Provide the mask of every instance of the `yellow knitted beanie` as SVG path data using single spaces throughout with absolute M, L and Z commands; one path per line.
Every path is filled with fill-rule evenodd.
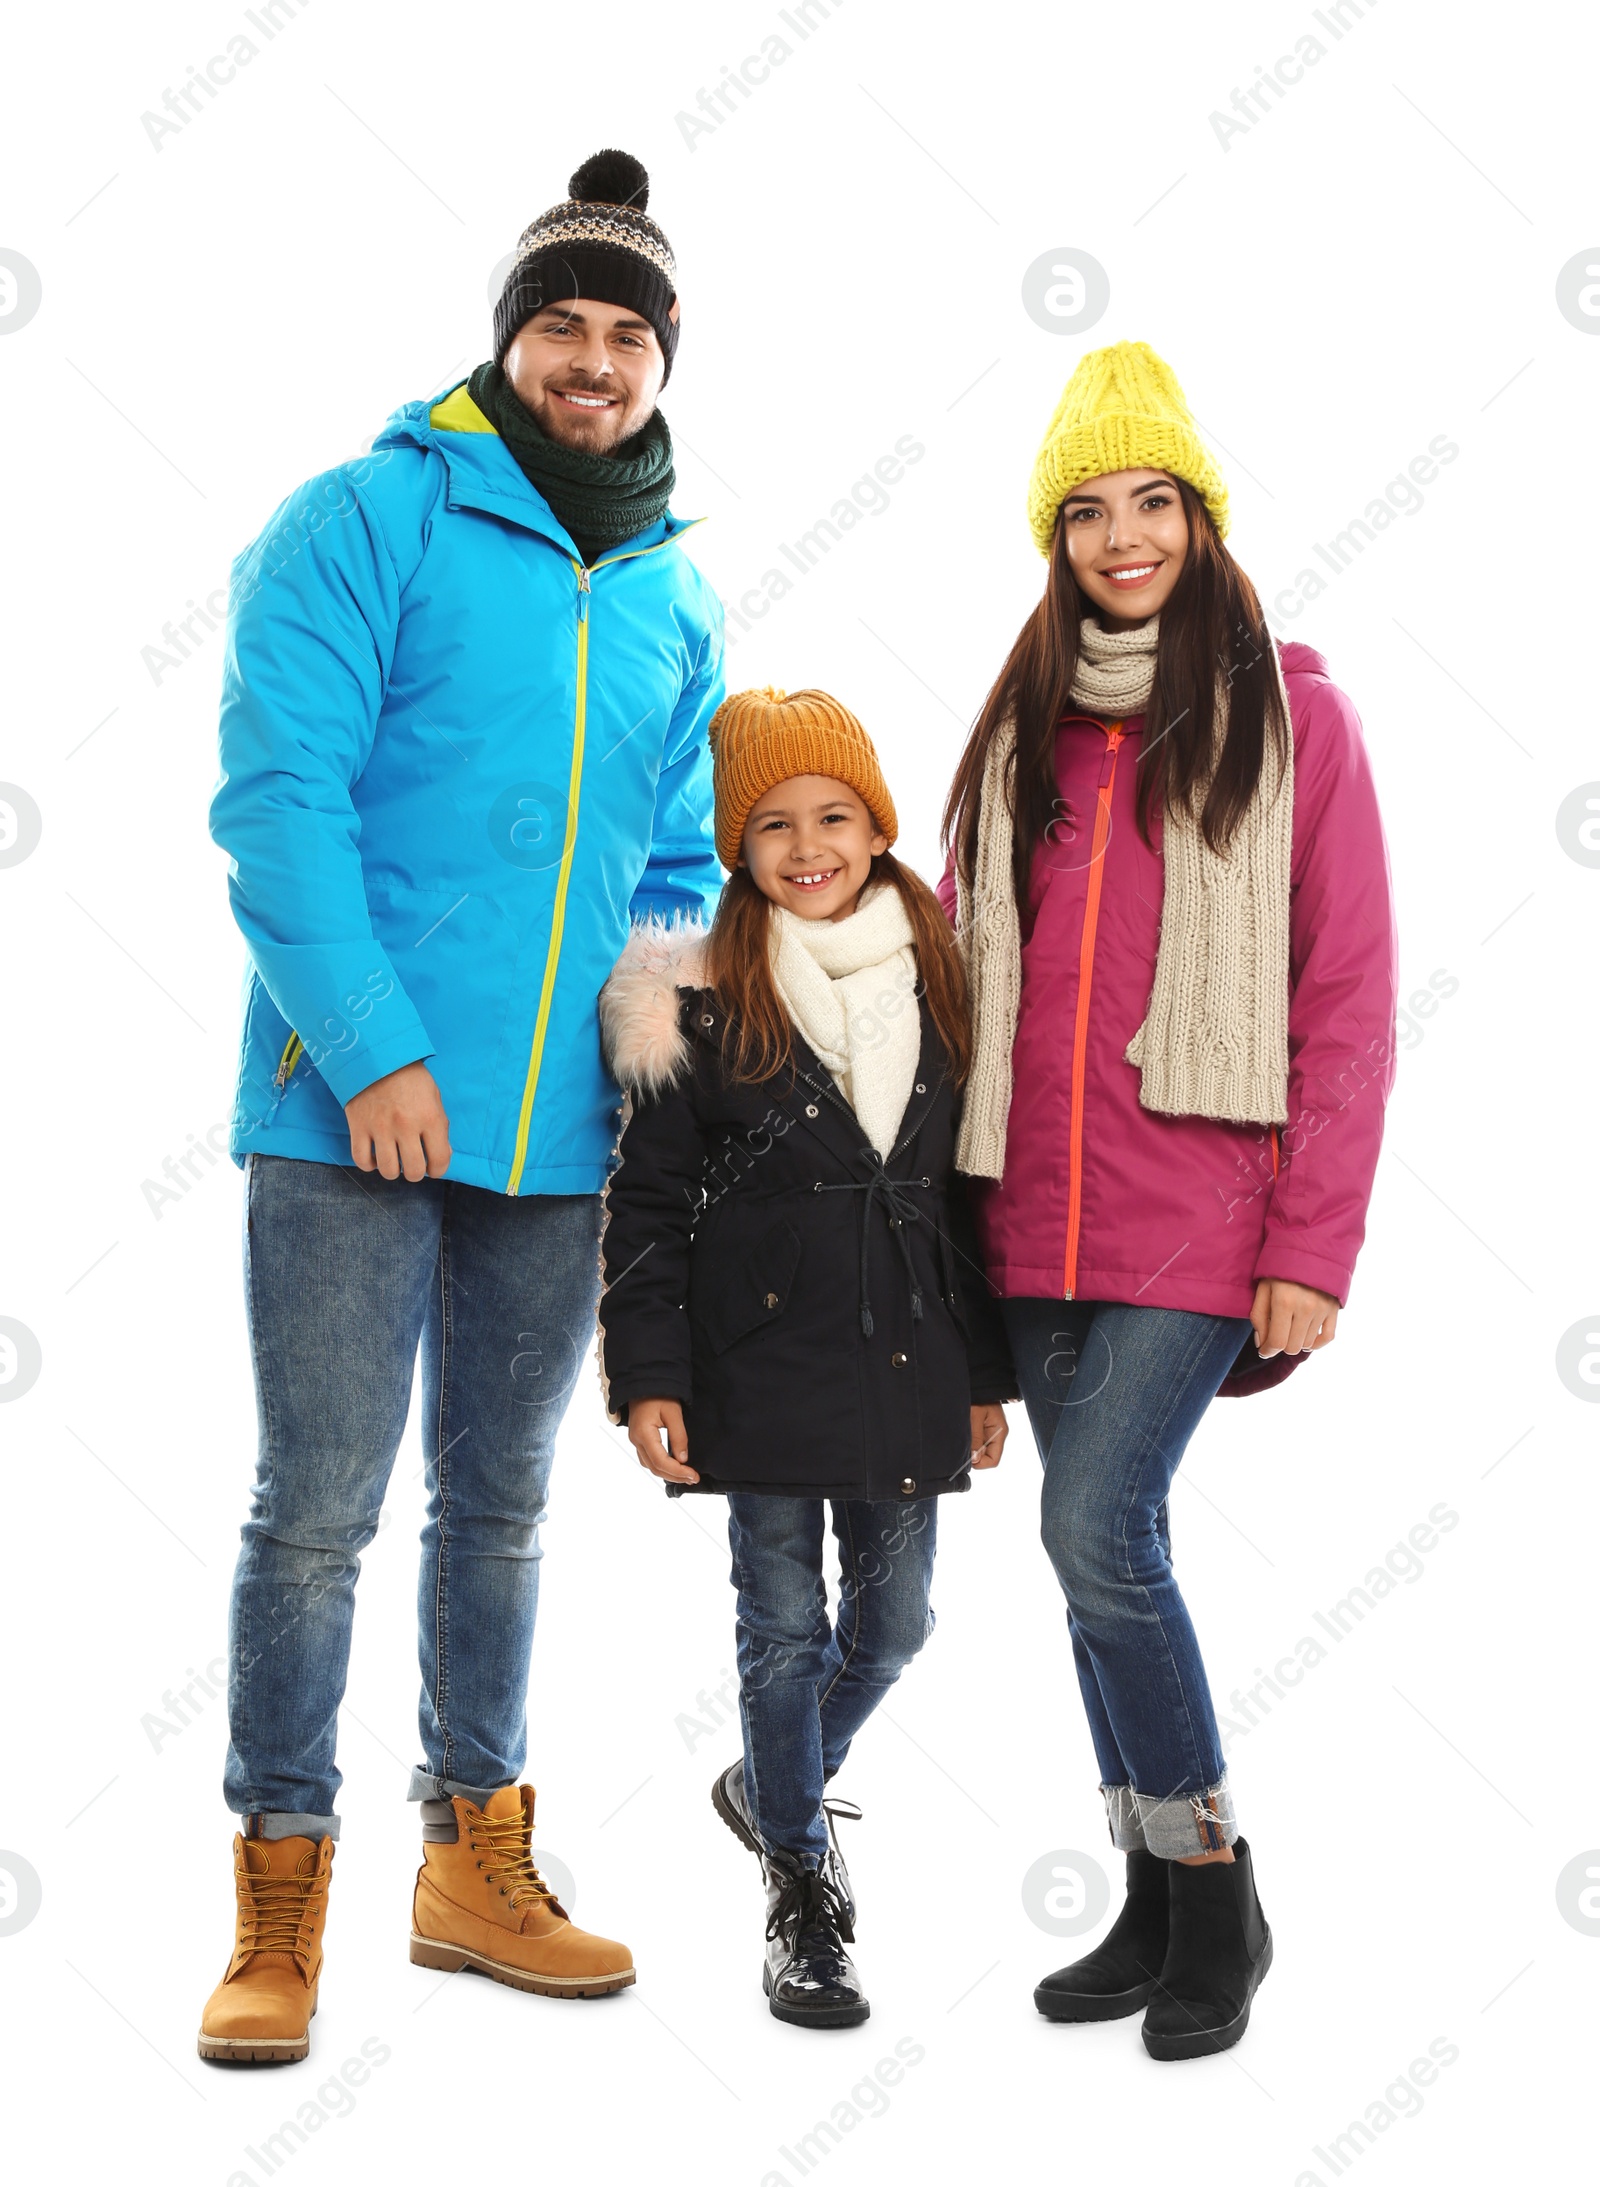
M 895 809 L 873 745 L 858 719 L 828 693 L 812 688 L 792 693 L 764 686 L 730 694 L 713 715 L 708 734 L 713 757 L 716 848 L 722 863 L 731 870 L 739 860 L 746 821 L 757 800 L 779 783 L 800 775 L 820 775 L 840 780 L 858 793 L 892 846 L 899 830 Z
M 1146 468 L 1166 471 L 1194 486 L 1223 536 L 1228 530 L 1228 493 L 1222 477 L 1199 434 L 1180 385 L 1168 364 L 1143 342 L 1125 341 L 1085 354 L 1069 380 L 1048 427 L 1034 465 L 1028 493 L 1028 519 L 1038 550 L 1048 558 L 1061 501 L 1088 479 L 1120 470 Z

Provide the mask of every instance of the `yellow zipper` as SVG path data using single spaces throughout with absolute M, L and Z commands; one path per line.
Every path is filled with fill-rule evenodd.
M 290 1038 L 283 1051 L 275 1077 L 275 1084 L 280 1090 L 285 1087 L 304 1051 L 304 1045 L 296 1031 L 291 1031 Z
M 569 777 L 567 821 L 562 854 L 558 866 L 552 926 L 519 1115 L 514 1151 L 506 1192 L 509 1197 L 519 1193 L 559 960 L 570 875 L 576 844 L 586 723 L 588 644 L 588 607 L 591 572 L 625 559 L 639 558 L 675 544 L 692 525 L 686 523 L 677 533 L 651 547 L 613 556 L 588 567 L 573 560 L 578 588 L 577 671 L 573 753 Z

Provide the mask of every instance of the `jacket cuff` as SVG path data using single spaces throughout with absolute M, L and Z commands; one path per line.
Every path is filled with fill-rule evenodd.
M 1253 1280 L 1280 1280 L 1305 1285 L 1333 1296 L 1341 1307 L 1346 1303 L 1353 1271 L 1349 1265 L 1310 1251 L 1289 1239 L 1269 1237 L 1258 1254 Z
M 607 1375 L 607 1413 L 615 1424 L 627 1426 L 630 1404 L 647 1398 L 671 1399 L 687 1409 L 692 1402 L 690 1379 L 680 1364 L 637 1370 L 620 1375 Z
M 970 1401 L 973 1405 L 1004 1404 L 1020 1401 L 1020 1391 L 1014 1378 L 1008 1379 L 992 1374 L 988 1375 L 970 1375 Z
M 373 1083 L 410 1063 L 423 1061 L 437 1053 L 414 1014 L 411 1026 L 398 1028 L 382 1042 L 360 1044 L 346 1055 L 329 1054 L 316 1067 L 342 1108 Z

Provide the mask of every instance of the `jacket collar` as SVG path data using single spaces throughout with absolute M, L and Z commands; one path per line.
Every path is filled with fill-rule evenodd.
M 811 1135 L 835 1159 L 852 1182 L 865 1176 L 860 1154 L 872 1144 L 826 1068 L 797 1029 L 793 1029 L 794 1083 L 784 1075 L 771 1082 L 773 1105 Z M 914 1088 L 903 1115 L 896 1142 L 897 1147 L 912 1139 L 930 1114 L 948 1075 L 948 1062 L 925 999 L 919 999 L 921 1041 Z M 696 993 L 689 1013 L 693 1035 L 720 1052 L 726 1028 L 726 1014 L 708 993 Z
M 547 538 L 572 560 L 581 564 L 583 556 L 542 495 L 533 486 L 492 424 L 472 399 L 463 381 L 438 401 L 409 403 L 394 413 L 374 441 L 374 448 L 406 443 L 437 452 L 447 470 L 447 505 L 453 509 L 476 509 L 502 518 Z M 703 519 L 682 519 L 668 514 L 654 525 L 606 553 L 595 566 L 674 541 Z

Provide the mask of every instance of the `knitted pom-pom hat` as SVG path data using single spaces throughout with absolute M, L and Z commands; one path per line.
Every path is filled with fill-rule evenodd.
M 860 796 L 891 847 L 898 833 L 897 815 L 873 745 L 857 717 L 821 689 L 790 692 L 762 686 L 729 695 L 714 714 L 708 730 L 713 759 L 716 849 L 723 864 L 731 870 L 739 860 L 746 821 L 756 802 L 777 784 L 801 775 L 820 775 L 842 781 Z
M 590 156 L 569 179 L 567 200 L 540 215 L 524 232 L 494 315 L 494 361 L 500 365 L 517 330 L 543 306 L 587 298 L 637 312 L 655 330 L 665 358 L 664 382 L 670 376 L 678 339 L 676 262 L 664 233 L 646 214 L 650 179 L 640 162 L 625 152 L 607 149 Z
M 1060 399 L 1036 458 L 1028 492 L 1028 519 L 1038 550 L 1048 558 L 1061 501 L 1086 480 L 1115 471 L 1144 468 L 1166 471 L 1192 484 L 1224 537 L 1228 529 L 1228 493 L 1223 478 L 1200 435 L 1181 388 L 1169 365 L 1147 343 L 1125 341 L 1090 352 L 1081 359 Z

